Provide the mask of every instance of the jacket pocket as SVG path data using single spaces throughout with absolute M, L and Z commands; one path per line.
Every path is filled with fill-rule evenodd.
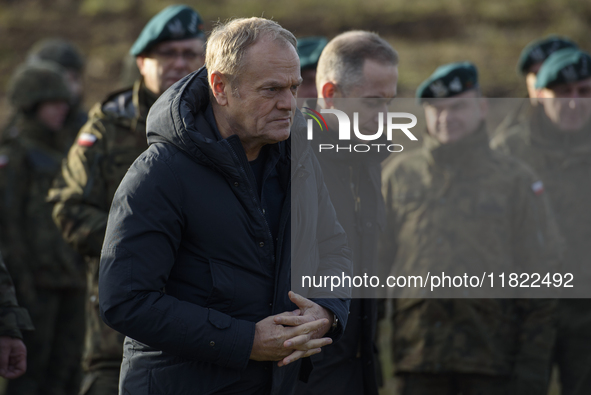
M 235 268 L 231 265 L 211 258 L 209 261 L 212 280 L 212 290 L 206 301 L 207 307 L 215 309 L 219 311 L 230 311 L 234 303 L 236 287 L 236 278 Z
M 205 395 L 212 394 L 221 389 L 237 382 L 240 378 L 240 372 L 236 370 L 224 368 L 212 364 L 197 362 L 185 362 L 170 366 L 160 367 L 151 369 L 149 375 L 149 395 Z

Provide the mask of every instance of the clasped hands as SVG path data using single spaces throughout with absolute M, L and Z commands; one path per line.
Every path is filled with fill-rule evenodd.
M 289 296 L 290 300 L 299 307 L 295 310 L 268 317 L 256 323 L 255 336 L 250 359 L 258 361 L 278 361 L 278 367 L 284 366 L 299 359 L 319 353 L 322 347 L 332 343 L 332 339 L 323 336 L 331 327 L 334 317 L 330 311 L 308 299 L 290 291 Z

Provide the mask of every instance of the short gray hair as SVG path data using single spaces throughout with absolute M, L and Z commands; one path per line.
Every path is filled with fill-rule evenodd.
M 351 88 L 361 83 L 363 78 L 363 66 L 367 58 L 383 64 L 390 64 L 397 67 L 399 61 L 398 54 L 389 43 L 374 33 L 366 31 L 356 30 L 343 33 L 332 39 L 323 50 L 318 62 L 316 82 L 318 92 L 322 90 L 322 85 L 328 81 L 334 81 L 339 88 L 345 93 Z
M 206 57 L 205 62 L 208 72 L 208 77 L 210 77 L 212 72 L 217 71 L 228 77 L 234 89 L 239 80 L 237 80 L 243 66 L 242 61 L 248 47 L 252 45 L 259 39 L 263 37 L 273 41 L 278 40 L 291 44 L 297 50 L 297 41 L 294 35 L 290 32 L 282 27 L 276 22 L 268 19 L 256 17 L 234 19 L 227 22 L 218 24 L 213 30 L 206 44 Z

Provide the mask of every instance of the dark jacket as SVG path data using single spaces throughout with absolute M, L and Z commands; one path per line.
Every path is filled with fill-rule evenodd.
M 378 232 L 385 227 L 385 208 L 381 190 L 381 162 L 387 158 L 390 153 L 385 149 L 363 153 L 331 150 L 320 152 L 315 148 L 314 152 L 321 166 L 327 188 L 330 194 L 339 221 L 345 230 L 352 253 L 353 271 L 356 276 L 371 276 L 380 274 L 376 263 Z M 381 380 L 381 368 L 375 342 L 378 319 L 378 301 L 375 297 L 375 289 L 354 289 L 347 328 L 341 340 L 312 357 L 314 369 L 307 384 L 298 383 L 297 395 L 324 394 L 328 393 L 377 395 Z M 320 136 L 318 141 L 311 142 L 317 148 L 319 144 L 339 144 L 336 131 L 322 133 L 318 128 L 313 136 Z M 375 143 L 388 143 L 385 138 Z
M 149 148 L 134 163 L 120 185 L 111 208 L 102 254 L 99 280 L 100 306 L 105 323 L 130 337 L 125 342 L 120 386 L 123 394 L 226 394 L 291 393 L 298 375 L 300 362 L 279 369 L 275 363 L 249 361 L 256 323 L 266 317 L 297 308 L 289 300 L 292 237 L 296 245 L 306 247 L 307 254 L 298 253 L 307 268 L 325 274 L 351 270 L 345 233 L 338 223 L 317 163 L 309 147 L 298 143 L 300 133 L 305 136 L 305 123 L 301 113 L 296 114 L 291 139 L 271 146 L 266 164 L 275 167 L 286 192 L 277 240 L 273 240 L 253 185 L 254 178 L 238 136 L 221 139 L 208 123 L 204 113 L 210 99 L 204 68 L 180 81 L 163 94 L 150 111 L 147 129 Z M 346 299 L 316 299 L 319 304 L 334 312 L 342 324 L 346 324 L 348 303 Z M 336 296 L 315 292 L 315 296 Z

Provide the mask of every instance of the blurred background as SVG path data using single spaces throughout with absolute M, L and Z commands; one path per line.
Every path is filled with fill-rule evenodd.
M 185 2 L 199 11 L 205 22 L 205 30 L 209 31 L 216 21 L 234 17 L 263 16 L 274 19 L 298 36 L 324 35 L 330 38 L 339 33 L 351 29 L 364 29 L 374 31 L 389 40 L 400 55 L 399 97 L 413 97 L 416 86 L 440 64 L 460 60 L 470 60 L 480 68 L 483 92 L 490 97 L 525 97 L 524 81 L 516 74 L 515 67 L 521 49 L 533 39 L 551 33 L 568 35 L 586 50 L 591 48 L 591 2 L 584 0 L 364 0 L 202 0 Z M 77 45 L 88 61 L 84 77 L 86 89 L 85 106 L 88 107 L 119 86 L 125 55 L 147 21 L 164 7 L 176 2 L 165 0 L 0 0 L 0 119 L 6 119 L 7 108 L 5 94 L 7 82 L 15 67 L 22 61 L 31 45 L 42 38 L 58 37 L 70 40 Z
M 525 45 L 534 39 L 551 33 L 569 36 L 588 52 L 591 48 L 591 1 L 586 0 L 333 0 L 201 0 L 184 2 L 196 9 L 205 20 L 205 31 L 210 31 L 216 21 L 236 17 L 262 16 L 274 19 L 297 36 L 322 35 L 331 38 L 338 33 L 352 29 L 363 29 L 377 32 L 389 41 L 400 54 L 399 79 L 399 97 L 413 97 L 417 85 L 432 73 L 437 66 L 444 63 L 466 60 L 474 62 L 480 70 L 480 82 L 485 95 L 492 97 L 526 97 L 525 83 L 515 70 L 518 56 Z M 70 40 L 80 49 L 87 62 L 84 76 L 85 90 L 84 107 L 89 107 L 123 84 L 122 76 L 126 54 L 147 21 L 164 7 L 176 2 L 166 0 L 0 0 L 0 124 L 6 124 L 11 110 L 6 101 L 7 83 L 16 66 L 24 61 L 29 48 L 40 39 L 54 37 Z M 390 376 L 392 367 L 389 361 L 389 322 L 382 322 L 381 348 L 387 385 L 383 393 L 392 393 L 394 384 Z M 551 393 L 556 393 L 555 383 Z

